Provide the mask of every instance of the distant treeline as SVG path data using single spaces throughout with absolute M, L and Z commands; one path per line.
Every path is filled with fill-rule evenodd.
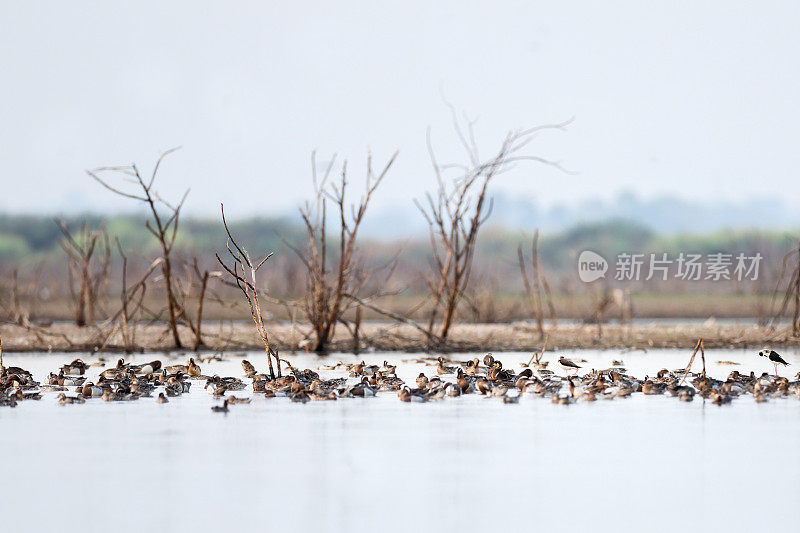
M 103 224 L 111 240 L 117 238 L 125 249 L 135 249 L 144 255 L 157 251 L 158 244 L 145 226 L 146 217 L 142 216 L 126 215 L 106 217 L 91 213 L 71 216 L 0 215 L 0 261 L 15 262 L 32 259 L 45 259 L 49 255 L 61 253 L 59 242 L 63 235 L 55 220 L 63 221 L 73 233 L 77 233 L 85 223 L 95 230 Z M 302 236 L 300 226 L 285 218 L 253 218 L 230 223 L 232 231 L 253 249 L 272 250 L 280 246 L 283 240 L 297 242 Z M 175 248 L 193 255 L 201 255 L 224 249 L 226 238 L 223 226 L 218 220 L 181 217 Z
M 708 254 L 721 252 L 736 253 L 761 253 L 773 269 L 786 252 L 797 247 L 798 232 L 753 230 L 726 230 L 703 234 L 660 235 L 643 225 L 629 221 L 616 219 L 597 223 L 580 224 L 561 232 L 541 235 L 538 251 L 544 267 L 555 274 L 566 269 L 572 272 L 578 253 L 587 249 L 595 251 L 610 259 L 622 252 L 680 253 L 685 252 Z M 145 227 L 145 218 L 132 215 L 105 217 L 95 214 L 72 215 L 68 217 L 0 214 L 0 262 L 6 265 L 23 262 L 53 259 L 62 254 L 58 242 L 62 235 L 54 219 L 62 220 L 75 232 L 84 224 L 96 228 L 103 224 L 112 240 L 118 238 L 124 248 L 136 250 L 143 255 L 157 252 L 157 243 Z M 303 245 L 305 234 L 299 222 L 286 217 L 274 218 L 253 218 L 231 221 L 231 231 L 252 250 L 293 254 L 285 244 Z M 529 251 L 533 228 L 510 229 L 488 226 L 479 239 L 477 260 L 481 270 L 494 267 L 509 274 L 515 270 L 516 248 L 520 244 Z M 217 220 L 185 217 L 181 219 L 176 249 L 187 256 L 213 257 L 213 253 L 224 249 L 226 238 L 221 222 Z M 373 260 L 381 261 L 402 249 L 401 262 L 424 267 L 429 249 L 427 236 L 399 241 L 373 239 L 371 244 L 362 246 Z

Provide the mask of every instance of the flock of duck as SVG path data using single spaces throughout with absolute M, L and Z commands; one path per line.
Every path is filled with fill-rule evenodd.
M 264 397 L 284 396 L 295 402 L 371 397 L 382 392 L 395 392 L 402 402 L 424 402 L 470 394 L 496 398 L 512 405 L 524 398 L 547 398 L 558 404 L 624 398 L 636 393 L 647 395 L 670 395 L 681 401 L 692 401 L 697 395 L 716 404 L 726 404 L 738 397 L 749 395 L 757 402 L 794 395 L 800 399 L 800 381 L 764 374 L 758 376 L 732 371 L 724 382 L 705 375 L 662 369 L 655 376 L 639 379 L 628 375 L 620 360 L 607 369 L 589 371 L 579 377 L 579 364 L 562 357 L 558 359 L 567 376 L 560 376 L 546 368 L 548 363 L 538 360 L 518 373 L 506 367 L 490 353 L 481 360 L 451 361 L 444 358 L 417 360 L 435 368 L 427 374 L 422 371 L 412 385 L 397 377 L 396 367 L 385 361 L 382 365 L 368 365 L 363 361 L 353 364 L 339 363 L 321 366 L 318 370 L 342 375 L 324 380 L 317 371 L 296 369 L 287 363 L 287 375 L 272 379 L 266 373 L 260 373 L 248 360 L 242 360 L 242 376 L 205 376 L 193 357 L 185 364 L 165 365 L 159 360 L 137 365 L 118 360 L 115 366 L 105 368 L 102 362 L 90 365 L 78 359 L 64 365 L 55 373 L 50 373 L 44 383 L 36 382 L 30 372 L 18 367 L 0 367 L 0 405 L 14 407 L 20 401 L 41 399 L 44 392 L 58 392 L 57 400 L 60 405 L 80 404 L 97 399 L 108 402 L 131 401 L 153 397 L 157 403 L 168 403 L 170 398 L 189 393 L 195 382 L 222 404 L 211 407 L 213 412 L 228 412 L 231 405 L 250 402 L 250 398 L 234 396 L 235 392 L 249 390 Z M 85 375 L 91 366 L 103 366 L 96 380 L 90 382 Z

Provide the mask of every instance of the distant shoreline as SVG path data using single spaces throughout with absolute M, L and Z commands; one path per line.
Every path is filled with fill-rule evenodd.
M 792 337 L 790 327 L 769 328 L 752 325 L 707 323 L 703 324 L 635 324 L 631 326 L 603 324 L 601 337 L 596 325 L 568 324 L 545 328 L 548 337 L 547 350 L 580 349 L 632 349 L 671 348 L 691 350 L 702 337 L 706 348 L 760 348 L 766 346 L 800 346 L 800 338 Z M 514 351 L 532 352 L 540 350 L 543 343 L 535 326 L 525 321 L 507 324 L 459 324 L 454 327 L 445 346 L 431 347 L 423 334 L 409 326 L 384 323 L 363 324 L 360 336 L 361 353 L 394 351 L 399 352 L 491 352 Z M 55 351 L 78 353 L 97 352 L 124 353 L 126 349 L 118 332 L 109 336 L 98 328 L 81 328 L 66 324 L 56 324 L 46 328 L 31 330 L 19 326 L 5 324 L 0 327 L 5 354 Z M 201 352 L 227 353 L 264 350 L 251 324 L 243 322 L 218 326 L 209 323 Z M 138 326 L 134 352 L 191 352 L 186 348 L 175 350 L 162 324 Z M 272 344 L 285 356 L 304 351 L 303 333 L 309 328 L 285 323 L 274 323 L 269 326 Z M 353 352 L 354 342 L 346 328 L 338 328 L 330 352 Z M 186 345 L 190 345 L 189 330 L 183 332 Z

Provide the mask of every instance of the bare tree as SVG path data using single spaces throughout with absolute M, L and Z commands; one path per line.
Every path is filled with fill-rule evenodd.
M 172 253 L 178 231 L 180 211 L 190 190 L 187 190 L 179 202 L 173 205 L 161 198 L 153 188 L 160 165 L 164 158 L 178 148 L 174 148 L 162 153 L 158 159 L 149 179 L 145 180 L 135 164 L 127 167 L 102 167 L 92 170 L 87 170 L 88 174 L 106 188 L 118 195 L 147 204 L 152 219 L 146 222 L 146 227 L 159 242 L 161 253 L 161 266 L 167 302 L 168 324 L 176 348 L 183 348 L 178 329 L 179 318 L 183 318 L 187 324 L 192 324 L 185 310 L 178 300 L 173 271 Z M 99 176 L 109 172 L 117 173 L 131 178 L 141 192 L 135 193 L 128 193 L 113 186 Z
M 306 269 L 308 283 L 302 308 L 313 329 L 315 339 L 314 352 L 325 352 L 333 336 L 338 322 L 350 327 L 344 319 L 345 312 L 358 303 L 359 292 L 373 273 L 358 256 L 357 242 L 358 232 L 373 194 L 390 169 L 398 154 L 396 151 L 378 174 L 373 170 L 371 153 L 367 158 L 367 167 L 365 189 L 357 204 L 348 207 L 346 198 L 347 180 L 347 162 L 342 163 L 339 183 L 328 182 L 335 163 L 335 156 L 330 162 L 320 180 L 317 174 L 316 154 L 312 154 L 312 175 L 315 193 L 314 202 L 308 202 L 299 210 L 308 235 L 306 248 L 301 249 L 288 245 L 296 252 Z M 335 206 L 338 225 L 338 250 L 330 254 L 328 248 L 327 204 L 328 200 Z
M 429 225 L 430 240 L 433 253 L 433 267 L 428 281 L 433 307 L 429 319 L 428 330 L 433 334 L 439 318 L 438 337 L 445 342 L 455 317 L 455 312 L 467 286 L 471 272 L 476 240 L 481 226 L 485 223 L 491 213 L 491 201 L 487 196 L 488 186 L 495 177 L 521 161 L 532 161 L 560 168 L 558 163 L 536 156 L 524 154 L 523 150 L 541 131 L 551 129 L 564 129 L 569 122 L 511 131 L 507 134 L 498 151 L 488 159 L 481 159 L 473 132 L 474 121 L 466 120 L 463 126 L 450 105 L 456 134 L 467 154 L 467 163 L 442 165 L 437 161 L 428 131 L 428 147 L 438 186 L 436 192 L 426 194 L 424 202 L 414 201 Z M 450 180 L 444 174 L 451 171 L 456 175 Z
M 542 288 L 544 291 L 545 298 L 547 302 L 551 320 L 554 326 L 556 321 L 555 310 L 547 281 L 542 270 L 538 252 L 539 229 L 536 229 L 532 242 L 531 269 L 531 278 L 528 277 L 522 246 L 518 245 L 517 251 L 519 264 L 530 310 L 536 321 L 537 327 L 541 338 L 545 337 L 544 324 L 544 317 L 542 301 Z
M 774 309 L 775 301 L 780 289 L 789 265 L 789 261 L 794 257 L 795 264 L 791 265 L 791 273 L 788 277 L 788 282 L 783 297 L 781 305 L 777 311 L 773 311 L 773 316 L 770 325 L 774 326 L 786 312 L 791 302 L 793 304 L 792 327 L 792 332 L 793 336 L 800 336 L 800 240 L 797 248 L 787 253 L 783 258 L 782 267 L 775 286 L 771 300 L 771 308 Z
M 97 300 L 102 289 L 107 281 L 110 262 L 110 251 L 108 235 L 102 225 L 97 229 L 91 230 L 87 224 L 83 225 L 76 238 L 62 220 L 55 220 L 64 237 L 58 242 L 67 255 L 69 274 L 69 285 L 74 307 L 75 316 L 74 321 L 77 326 L 81 327 L 94 323 Z
M 139 281 L 129 286 L 128 279 L 128 258 L 122 248 L 118 239 L 116 239 L 117 247 L 122 260 L 121 271 L 120 308 L 111 320 L 117 322 L 125 351 L 131 353 L 136 349 L 136 322 L 143 309 L 143 303 L 147 289 L 147 281 L 152 273 L 162 263 L 162 257 L 152 262 Z
M 273 365 L 273 357 L 277 365 L 277 376 L 281 377 L 280 361 L 278 353 L 271 345 L 268 332 L 265 326 L 259 299 L 259 291 L 257 287 L 257 272 L 274 253 L 268 254 L 254 262 L 246 249 L 240 246 L 233 237 L 228 227 L 224 213 L 224 207 L 221 203 L 222 221 L 228 237 L 226 247 L 232 259 L 232 263 L 228 265 L 220 258 L 219 254 L 215 254 L 218 262 L 234 279 L 236 285 L 244 295 L 249 305 L 251 317 L 266 350 L 270 376 L 273 380 L 276 376 Z

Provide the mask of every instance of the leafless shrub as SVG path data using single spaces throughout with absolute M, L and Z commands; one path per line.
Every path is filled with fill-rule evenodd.
M 159 267 L 163 259 L 159 258 L 153 261 L 138 281 L 130 285 L 128 281 L 128 258 L 117 238 L 116 243 L 122 261 L 121 270 L 120 308 L 110 321 L 118 326 L 125 351 L 131 354 L 136 348 L 136 333 L 137 323 L 144 308 L 143 304 L 147 289 L 147 281 L 155 269 Z
M 234 279 L 236 285 L 245 297 L 249 305 L 251 317 L 266 350 L 270 376 L 273 380 L 276 376 L 273 364 L 273 357 L 277 364 L 277 376 L 281 377 L 280 359 L 277 351 L 271 345 L 268 332 L 264 324 L 257 286 L 257 272 L 273 254 L 270 253 L 255 262 L 252 261 L 248 251 L 237 243 L 229 230 L 224 213 L 224 208 L 221 203 L 221 214 L 224 227 L 228 237 L 226 247 L 232 259 L 230 266 L 221 259 L 219 254 L 215 254 L 218 262 Z
M 97 304 L 102 290 L 107 284 L 110 261 L 110 249 L 108 235 L 103 226 L 93 230 L 85 223 L 75 237 L 62 220 L 55 220 L 64 237 L 58 242 L 67 255 L 69 275 L 69 287 L 74 309 L 74 324 L 81 327 L 94 323 Z
M 371 154 L 367 158 L 367 171 L 365 189 L 358 203 L 348 207 L 346 198 L 347 180 L 347 162 L 342 163 L 340 179 L 336 184 L 328 181 L 335 164 L 335 156 L 330 162 L 320 180 L 317 174 L 316 156 L 312 153 L 312 175 L 315 193 L 314 200 L 299 208 L 307 233 L 307 245 L 302 250 L 290 245 L 304 265 L 307 275 L 306 295 L 302 303 L 302 309 L 312 327 L 315 340 L 313 348 L 317 353 L 325 352 L 335 332 L 336 325 L 340 323 L 350 327 L 344 318 L 345 313 L 358 303 L 359 293 L 375 270 L 366 267 L 358 253 L 358 230 L 363 222 L 371 197 L 390 169 L 397 156 L 397 151 L 378 174 L 373 170 Z M 330 200 L 336 209 L 335 218 L 338 224 L 338 249 L 331 253 L 328 249 L 327 205 Z M 378 295 L 377 291 L 369 296 L 373 298 Z
M 542 302 L 542 290 L 543 288 L 546 299 L 551 320 L 555 328 L 556 322 L 556 315 L 549 287 L 541 267 L 538 251 L 539 230 L 537 229 L 534 234 L 532 245 L 531 266 L 532 272 L 531 278 L 528 277 L 522 246 L 518 245 L 517 252 L 519 265 L 523 280 L 530 312 L 535 318 L 538 330 L 541 338 L 545 336 L 544 327 L 544 316 Z
M 800 336 L 800 241 L 797 248 L 789 252 L 784 256 L 780 273 L 777 279 L 776 284 L 771 300 L 771 307 L 773 310 L 771 324 L 772 328 L 788 310 L 790 303 L 793 303 L 792 328 L 792 332 L 793 336 Z M 783 298 L 780 307 L 775 311 L 775 303 L 777 296 L 781 290 L 782 284 L 786 273 L 790 268 L 791 270 L 786 287 L 783 291 Z M 789 266 L 791 259 L 794 258 L 795 263 Z
M 564 129 L 568 123 L 541 126 L 529 129 L 510 131 L 503 141 L 499 150 L 489 159 L 481 159 L 473 130 L 474 122 L 468 120 L 464 126 L 453 111 L 453 121 L 456 133 L 469 158 L 466 164 L 441 165 L 437 160 L 428 133 L 428 147 L 438 186 L 436 192 L 426 194 L 424 202 L 415 201 L 417 206 L 429 225 L 430 240 L 433 254 L 433 267 L 428 281 L 433 307 L 429 319 L 428 330 L 433 333 L 440 318 L 437 336 L 445 342 L 459 302 L 462 298 L 471 274 L 476 240 L 481 226 L 485 223 L 491 213 L 491 201 L 487 196 L 488 186 L 496 176 L 509 169 L 516 163 L 524 161 L 537 162 L 561 168 L 557 163 L 535 156 L 522 153 L 524 148 L 532 141 L 538 132 L 549 129 Z M 456 175 L 451 179 L 445 178 L 445 172 L 454 171 Z
M 158 241 L 161 252 L 161 268 L 167 301 L 168 325 L 176 348 L 184 347 L 179 336 L 178 324 L 181 319 L 194 330 L 192 323 L 183 305 L 179 302 L 173 270 L 172 252 L 178 230 L 180 213 L 188 193 L 188 189 L 177 204 L 172 205 L 159 196 L 153 187 L 162 160 L 177 149 L 172 149 L 161 154 L 148 181 L 143 178 L 135 164 L 127 167 L 102 167 L 92 170 L 87 170 L 88 174 L 106 188 L 120 196 L 144 203 L 149 208 L 151 219 L 146 222 L 146 227 Z M 128 193 L 111 185 L 99 176 L 108 172 L 120 174 L 131 179 L 140 191 L 136 193 Z
M 464 301 L 473 321 L 479 323 L 494 323 L 499 321 L 501 312 L 498 306 L 499 301 L 499 288 L 497 278 L 493 276 L 484 279 L 476 280 L 464 294 Z

